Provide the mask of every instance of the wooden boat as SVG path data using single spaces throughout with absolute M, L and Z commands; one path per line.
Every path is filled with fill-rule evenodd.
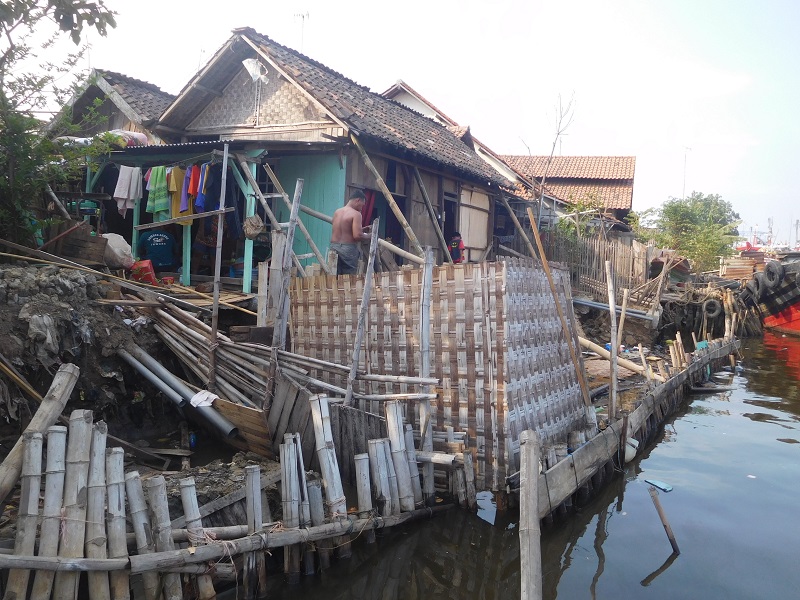
M 800 291 L 797 275 L 800 270 L 800 253 L 793 252 L 782 255 L 765 262 L 763 271 L 755 273 L 747 283 L 744 291 L 739 295 L 746 303 L 754 303 L 765 327 L 786 334 L 800 336 Z

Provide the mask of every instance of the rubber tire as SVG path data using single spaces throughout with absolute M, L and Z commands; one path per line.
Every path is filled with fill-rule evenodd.
M 762 296 L 764 291 L 765 286 L 763 277 L 763 273 L 757 273 L 747 282 L 747 287 L 750 291 L 756 303 L 760 302 Z
M 720 301 L 714 298 L 706 300 L 703 304 L 703 309 L 708 319 L 714 319 L 719 316 L 722 312 L 722 305 Z
M 785 275 L 785 269 L 783 264 L 775 260 L 771 260 L 766 263 L 764 268 L 763 277 L 764 282 L 769 289 L 774 289 L 780 285 Z

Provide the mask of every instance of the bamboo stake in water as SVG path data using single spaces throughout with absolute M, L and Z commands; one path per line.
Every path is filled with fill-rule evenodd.
M 372 503 L 370 483 L 369 464 L 369 455 L 365 453 L 354 455 L 359 516 L 361 518 L 369 518 L 372 514 L 373 507 Z M 374 529 L 366 532 L 365 538 L 367 543 L 371 544 L 375 542 L 375 538 Z
M 609 300 L 610 330 L 611 375 L 610 382 L 610 403 L 608 415 L 610 419 L 616 419 L 618 377 L 617 358 L 619 345 L 617 337 L 616 304 L 613 274 L 613 269 L 610 261 L 605 262 Z
M 206 543 L 204 530 L 202 524 L 196 493 L 195 479 L 191 477 L 179 480 L 182 504 L 186 521 L 186 527 L 189 537 L 189 543 L 190 547 L 200 546 Z M 213 600 L 216 596 L 211 576 L 207 574 L 200 574 L 195 578 L 199 600 Z
M 61 519 L 61 509 L 63 496 L 65 472 L 65 454 L 67 434 L 67 428 L 63 426 L 51 426 L 47 432 L 47 455 L 44 504 L 40 531 L 39 556 L 57 556 L 58 540 Z M 50 571 L 37 570 L 35 576 L 31 594 L 31 598 L 49 598 L 52 590 L 55 573 Z
M 680 552 L 673 532 L 658 498 L 658 492 L 654 486 L 649 486 L 649 492 L 654 504 L 671 545 L 673 551 L 677 556 Z
M 40 432 L 24 432 L 23 437 L 23 451 L 21 493 L 19 508 L 18 526 L 14 549 L 14 554 L 22 556 L 33 556 L 36 538 L 38 516 L 38 504 L 41 482 L 42 443 L 43 437 Z M 6 590 L 4 598 L 13 599 L 25 597 L 31 572 L 27 569 L 13 569 L 9 572 Z
M 402 407 L 398 401 L 386 402 L 385 408 L 392 460 L 397 477 L 400 505 L 401 511 L 411 511 L 415 509 L 414 497 L 408 460 L 405 448 L 405 436 L 403 426 Z
M 542 573 L 539 510 L 538 503 L 538 484 L 540 472 L 540 452 L 538 435 L 533 431 L 527 430 L 520 433 L 520 449 L 521 459 L 520 482 L 520 523 L 519 528 L 520 550 L 521 600 L 538 600 L 542 598 Z

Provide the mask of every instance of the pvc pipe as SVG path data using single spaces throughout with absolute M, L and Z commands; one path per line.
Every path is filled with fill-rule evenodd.
M 136 344 L 131 344 L 129 348 L 130 354 L 156 375 L 184 399 L 188 402 L 195 395 L 194 391 Z M 206 421 L 212 425 L 222 434 L 226 437 L 233 437 L 238 435 L 238 428 L 219 413 L 211 406 L 204 406 L 196 407 L 191 407 Z

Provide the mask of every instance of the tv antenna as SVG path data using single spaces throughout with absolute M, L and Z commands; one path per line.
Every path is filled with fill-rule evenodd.
M 310 19 L 310 15 L 308 11 L 301 13 L 296 13 L 294 18 L 299 18 L 301 21 L 301 35 L 300 52 L 303 53 L 304 39 L 304 28 L 306 19 Z

